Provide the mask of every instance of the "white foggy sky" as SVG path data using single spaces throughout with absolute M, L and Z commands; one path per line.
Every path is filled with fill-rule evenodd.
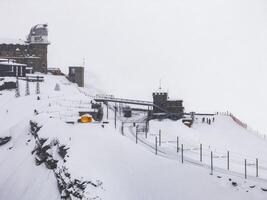
M 229 110 L 253 127 L 267 133 L 267 125 L 266 121 L 267 101 L 266 89 L 267 81 L 267 2 L 263 0 L 141 0 L 131 1 L 126 0 L 0 0 L 0 17 L 1 21 L 0 32 L 0 38 L 25 38 L 31 26 L 38 23 L 49 23 L 49 39 L 52 43 L 49 47 L 49 67 L 60 67 L 65 70 L 68 65 L 80 65 L 85 57 L 89 78 L 92 71 L 102 82 L 102 86 L 117 96 L 122 97 L 151 99 L 151 94 L 158 86 L 160 78 L 165 89 L 169 90 L 171 98 L 183 98 L 187 111 L 195 110 L 200 111 L 220 111 Z

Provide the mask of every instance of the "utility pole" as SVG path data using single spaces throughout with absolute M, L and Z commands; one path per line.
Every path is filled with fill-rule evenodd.
M 15 97 L 20 97 L 20 93 L 19 84 L 18 77 L 16 77 L 16 84 Z
M 39 76 L 37 76 L 36 90 L 36 94 L 40 94 L 40 89 Z
M 28 76 L 26 79 L 26 89 L 25 96 L 26 96 L 30 95 L 29 85 Z

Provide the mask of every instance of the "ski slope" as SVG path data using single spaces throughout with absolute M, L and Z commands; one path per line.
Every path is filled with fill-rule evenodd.
M 68 156 L 65 162 L 59 162 L 58 167 L 66 167 L 73 178 L 90 181 L 97 184 L 97 187 L 88 186 L 83 194 L 83 199 L 138 200 L 142 199 L 146 200 L 179 199 L 189 200 L 200 199 L 243 199 L 266 199 L 267 193 L 260 189 L 267 187 L 261 173 L 259 178 L 252 178 L 252 172 L 246 181 L 239 173 L 237 165 L 236 173 L 215 170 L 213 175 L 209 175 L 209 167 L 187 162 L 190 160 L 198 162 L 198 154 L 190 150 L 185 152 L 185 163 L 181 163 L 180 154 L 176 153 L 175 143 L 166 141 L 175 141 L 178 135 L 180 142 L 189 147 L 197 147 L 201 142 L 208 153 L 211 149 L 218 154 L 229 150 L 233 156 L 233 161 L 237 158 L 234 154 L 244 157 L 251 158 L 257 157 L 263 165 L 266 140 L 250 133 L 236 125 L 228 116 L 216 116 L 215 122 L 210 125 L 204 124 L 199 121 L 194 124 L 192 128 L 188 128 L 179 121 L 151 121 L 147 139 L 141 134 L 137 145 L 135 141 L 134 128 L 130 122 L 125 129 L 125 135 L 121 135 L 121 122 L 125 119 L 119 115 L 117 130 L 114 126 L 114 114 L 111 104 L 108 120 L 104 112 L 104 119 L 108 124 L 94 122 L 89 124 L 67 124 L 66 121 L 78 121 L 78 111 L 90 109 L 91 94 L 94 95 L 92 90 L 82 89 L 71 83 L 63 76 L 44 75 L 45 80 L 41 85 L 40 101 L 35 93 L 35 83 L 30 83 L 31 95 L 25 97 L 25 85 L 24 81 L 19 81 L 21 97 L 15 98 L 15 91 L 3 91 L 0 97 L 0 118 L 1 124 L 0 137 L 11 136 L 11 141 L 4 145 L 0 146 L 0 200 L 12 200 L 61 199 L 58 189 L 54 171 L 46 168 L 44 164 L 36 166 L 35 161 L 35 155 L 31 153 L 35 147 L 35 139 L 30 133 L 29 121 L 32 120 L 42 126 L 38 133 L 40 138 L 47 138 L 49 143 L 56 141 L 69 147 Z M 167 156 L 155 155 L 154 150 L 140 141 L 152 145 L 160 128 L 162 132 L 162 145 L 158 151 L 167 152 Z M 203 156 L 203 163 L 209 164 L 208 156 Z M 214 161 L 215 165 L 218 169 L 223 167 L 221 163 Z M 136 115 L 133 120 L 143 119 L 143 115 Z M 54 90 L 56 84 L 60 85 L 60 91 Z M 56 158 L 57 154 L 55 150 L 50 153 Z M 33 113 L 35 109 L 39 112 L 38 116 Z M 237 182 L 237 186 L 233 186 L 233 182 Z

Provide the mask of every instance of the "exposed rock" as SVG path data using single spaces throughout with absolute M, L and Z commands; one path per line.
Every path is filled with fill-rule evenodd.
M 233 180 L 232 185 L 236 187 L 238 185 L 236 181 L 235 183 Z
M 8 137 L 0 138 L 0 146 L 1 146 L 7 143 L 11 140 L 11 138 L 9 135 Z

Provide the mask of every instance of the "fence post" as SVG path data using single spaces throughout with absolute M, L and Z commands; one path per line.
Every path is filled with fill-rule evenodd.
M 121 130 L 123 136 L 124 134 L 124 123 L 122 121 L 122 127 Z
M 161 130 L 159 130 L 159 146 L 161 146 Z
M 138 135 L 137 126 L 136 129 L 136 145 L 138 142 Z
M 155 153 L 157 156 L 157 137 L 155 137 Z
M 179 137 L 177 135 L 177 154 L 179 151 Z
M 229 169 L 229 154 L 230 154 L 228 150 L 227 152 L 227 169 L 229 172 L 230 167 Z
M 108 111 L 109 113 L 108 105 L 108 101 L 106 105 L 107 107 L 107 120 L 108 118 Z
M 258 158 L 256 158 L 256 177 L 258 177 Z
M 200 144 L 200 162 L 202 162 L 202 144 Z
M 245 158 L 245 179 L 247 179 L 247 160 Z
M 211 171 L 210 175 L 213 175 L 213 152 L 211 150 Z
M 184 161 L 183 154 L 184 152 L 184 148 L 182 143 L 181 145 L 181 152 L 182 164 Z
M 115 121 L 114 119 L 115 124 L 115 128 L 116 130 L 117 120 L 117 105 L 115 105 Z

